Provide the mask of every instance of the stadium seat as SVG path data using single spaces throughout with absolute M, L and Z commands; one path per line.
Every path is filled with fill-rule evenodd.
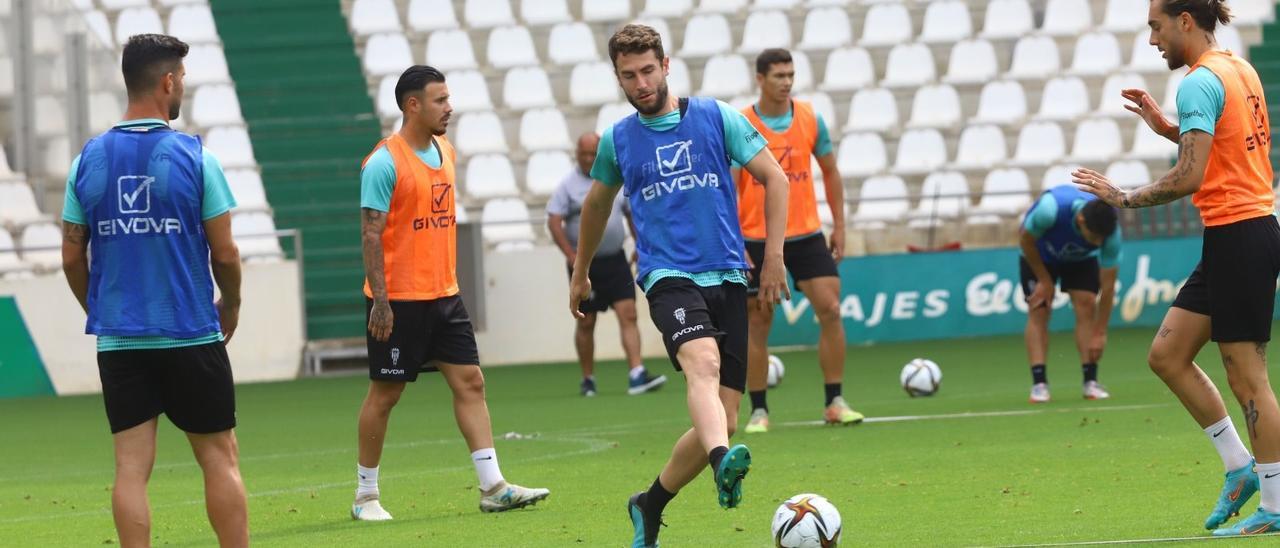
M 205 3 L 209 0 L 156 0 L 157 3 L 162 6 L 175 6 L 183 4 L 198 3 Z M 99 0 L 101 4 L 105 5 L 113 0 Z M 145 2 L 148 0 L 123 0 L 126 1 L 132 1 Z
M 131 35 L 150 33 L 164 33 L 164 27 L 159 15 L 152 7 L 134 7 L 122 10 L 117 16 L 115 30 L 115 43 L 124 44 Z M 52 36 L 45 36 L 45 32 L 35 34 L 52 40 L 57 37 L 59 33 L 52 33 Z M 41 53 L 41 47 L 35 47 L 37 53 Z
M 982 195 L 977 206 L 969 210 L 968 222 L 972 224 L 987 224 L 999 222 L 1000 217 L 1009 217 L 1021 214 L 1031 205 L 1030 187 L 1026 173 L 1020 169 L 998 169 L 990 172 L 984 180 Z
M 693 10 L 694 0 L 646 0 L 642 15 L 643 17 L 681 18 Z M 615 3 L 630 3 L 623 0 Z M 598 3 L 596 2 L 586 2 L 586 4 Z
M 961 120 L 961 108 L 959 94 L 950 84 L 938 84 L 921 87 L 917 90 L 913 99 L 911 117 L 907 126 L 914 128 L 948 128 L 956 126 Z
M 241 213 L 234 213 L 231 219 L 232 235 L 239 249 L 241 257 L 247 259 L 268 259 L 282 256 L 278 238 L 275 234 L 276 228 L 273 218 L 269 213 L 249 211 Z
M 672 40 L 672 34 L 666 20 L 659 18 L 644 18 L 633 21 L 637 24 L 645 25 L 650 27 L 660 34 L 662 41 L 664 52 L 676 52 Z M 672 59 L 672 53 L 668 53 L 667 58 Z
M 970 125 L 962 131 L 958 142 L 956 158 L 952 166 L 958 169 L 989 169 L 1005 161 L 1008 154 L 1004 132 L 996 125 Z
M 703 14 L 692 17 L 686 25 L 684 35 L 684 42 L 679 54 L 684 57 L 706 57 L 731 51 L 731 34 L 728 22 L 721 14 Z
M 402 114 L 396 101 L 394 91 L 399 78 L 399 75 L 385 75 L 380 82 L 375 99 L 375 104 L 378 114 L 381 118 L 388 119 L 401 116 Z M 449 82 L 451 88 L 455 85 L 451 78 Z M 454 109 L 458 110 L 457 104 L 453 104 Z
M 790 51 L 792 57 L 795 74 L 792 85 L 792 92 L 802 92 L 814 89 L 814 82 L 813 71 L 808 54 L 802 51 Z M 754 59 L 749 61 L 752 73 L 754 76 Z
M 895 176 L 878 176 L 865 179 L 859 190 L 857 207 L 851 219 L 856 228 L 881 228 L 888 223 L 900 221 L 909 210 L 908 192 L 904 180 Z
M 1034 28 L 1033 12 L 1027 0 L 991 0 L 986 8 L 983 29 L 980 37 L 991 39 L 1006 39 L 1015 38 L 1026 35 L 1032 32 Z
M 875 78 L 875 70 L 869 53 L 864 48 L 842 48 L 833 51 L 828 55 L 823 82 L 820 88 L 825 91 L 851 91 L 873 86 Z
M 844 131 L 861 131 L 890 132 L 896 130 L 899 124 L 899 116 L 896 99 L 890 90 L 882 88 L 861 89 L 851 97 L 848 118 Z
M 948 156 L 945 141 L 941 133 L 934 129 L 907 130 L 901 137 L 898 143 L 897 154 L 893 172 L 902 175 L 915 175 L 927 173 L 946 165 Z
M 519 67 L 508 70 L 504 78 L 503 96 L 505 105 L 511 110 L 524 110 L 532 108 L 552 107 L 556 105 L 548 75 L 541 67 Z
M 819 8 L 809 11 L 805 18 L 802 40 L 797 47 L 802 50 L 824 50 L 847 46 L 853 42 L 851 23 L 845 10 L 836 8 Z
M 1027 101 L 1022 85 L 1016 81 L 992 81 L 983 86 L 979 99 L 978 110 L 971 122 L 976 123 L 991 123 L 1001 125 L 1009 125 L 1023 120 L 1027 114 Z
M 465 192 L 468 197 L 477 200 L 485 200 L 490 198 L 516 196 L 519 194 L 512 165 L 506 156 L 499 154 L 482 154 L 471 157 L 466 166 Z
M 1227 4 L 1231 9 L 1233 17 L 1233 25 L 1257 25 L 1272 22 L 1275 18 L 1275 2 L 1271 0 L 1232 0 Z
M 478 67 L 473 46 L 466 30 L 448 29 L 433 32 L 428 39 L 426 47 L 426 63 L 442 71 L 448 71 L 462 69 L 474 69 Z M 399 74 L 404 70 L 403 66 L 394 73 Z
M 1112 183 L 1121 188 L 1128 189 L 1146 185 L 1153 182 L 1151 174 L 1146 163 L 1142 161 L 1118 161 L 1109 165 L 1104 174 Z
M 98 0 L 98 2 L 104 9 L 113 10 L 120 10 L 126 8 L 150 6 L 151 0 Z
M 91 92 L 88 99 L 88 115 L 90 130 L 96 133 L 105 131 L 123 119 L 125 101 L 124 94 L 118 91 L 110 90 Z
M 573 148 L 569 133 L 568 126 L 564 116 L 559 110 L 553 107 L 526 111 L 522 114 L 519 136 L 521 147 L 527 151 L 556 150 L 567 150 Z
M 754 0 L 751 5 L 751 10 L 773 10 L 771 9 L 786 10 L 791 9 L 800 4 L 800 0 Z
M 1115 120 L 1108 118 L 1096 118 L 1082 121 L 1076 128 L 1074 143 L 1071 156 L 1072 160 L 1081 163 L 1089 163 L 1109 160 L 1118 156 L 1122 153 L 1123 149 L 1120 130 Z
M 474 70 L 459 70 L 446 73 L 446 79 L 450 93 L 450 102 L 456 114 L 457 113 L 491 110 L 493 105 L 485 77 L 481 72 Z M 400 116 L 399 110 L 394 103 L 394 96 L 391 105 L 395 110 L 393 116 Z M 393 79 L 391 89 L 394 93 L 394 81 L 398 80 L 398 76 L 389 76 L 386 78 Z
M 816 114 L 820 116 L 830 124 L 837 122 L 835 105 L 830 96 L 822 92 L 806 92 L 793 95 L 796 99 L 808 102 L 811 104 Z M 751 102 L 757 101 L 758 96 L 756 95 L 751 95 Z
M 481 217 L 483 238 L 492 244 L 496 244 L 508 242 L 532 242 L 535 238 L 530 221 L 530 214 L 526 203 L 518 198 L 499 198 L 486 201 L 484 205 Z
M 204 145 L 214 153 L 225 169 L 256 167 L 256 161 L 247 131 L 243 126 L 227 126 L 210 129 L 205 136 Z
M 1228 50 L 1247 58 L 1248 51 L 1243 44 L 1242 38 L 1237 28 L 1232 25 L 1219 25 L 1215 32 L 1215 38 L 1222 49 Z
M 583 2 L 583 21 L 590 22 L 620 21 L 628 18 L 631 14 L 630 0 L 592 0 L 588 2 Z
M 491 153 L 505 153 L 509 151 L 501 121 L 495 112 L 482 112 L 465 113 L 457 120 L 456 137 L 455 142 L 460 153 L 467 155 Z
M 46 174 L 56 179 L 65 179 L 68 173 L 71 161 L 76 156 L 72 152 L 68 136 L 58 136 L 47 141 L 37 153 L 41 155 Z M 76 143 L 78 149 L 80 143 Z
M 995 78 L 999 71 L 995 47 L 985 39 L 974 39 L 960 41 L 952 47 L 947 74 L 943 80 L 949 83 L 964 84 L 987 82 Z
M 594 37 L 590 29 L 585 23 L 577 22 L 556 24 L 550 31 L 548 47 L 548 57 L 551 62 L 560 65 L 570 65 L 582 62 L 599 61 L 600 56 Z
M 1092 13 L 1089 0 L 1048 0 L 1045 10 L 1044 21 L 1041 29 L 1043 33 L 1053 36 L 1077 36 L 1089 31 L 1094 25 L 1092 18 Z
M 863 47 L 896 45 L 911 41 L 913 34 L 913 29 L 910 14 L 904 4 L 896 3 L 873 4 L 867 13 L 860 43 Z
M 752 87 L 752 72 L 744 58 L 738 55 L 716 55 L 707 61 L 704 68 L 702 86 L 698 95 L 708 95 L 723 98 L 745 93 Z
M 380 34 L 371 36 L 365 45 L 363 60 L 366 73 L 373 76 L 383 76 L 392 74 L 399 75 L 409 66 L 414 64 L 408 41 L 403 34 Z
M 32 188 L 26 182 L 20 181 L 0 182 L 0 221 L 0 225 L 21 225 L 45 218 L 40 212 Z
M 1163 102 L 1160 103 L 1163 113 L 1168 117 L 1176 117 L 1178 112 L 1176 101 L 1178 89 L 1187 72 L 1186 67 L 1170 72 L 1166 84 Z M 1155 99 L 1157 96 L 1153 89 L 1148 91 Z
M 523 26 L 496 27 L 490 31 L 488 43 L 487 56 L 488 64 L 494 68 L 505 69 L 520 66 L 531 66 L 539 64 L 536 50 L 530 32 Z
M 397 9 L 393 0 L 354 0 L 349 17 L 349 24 L 354 34 L 358 36 L 370 35 L 379 33 L 400 32 L 402 28 Z
M 1071 173 L 1080 166 L 1077 164 L 1058 164 L 1048 167 L 1043 175 L 1040 190 L 1042 192 L 1057 186 L 1072 184 Z
M 603 134 L 604 131 L 618 121 L 625 117 L 635 113 L 635 109 L 629 102 L 623 101 L 621 102 L 604 104 L 598 112 L 595 126 L 594 126 L 596 134 Z
M 257 170 L 249 169 L 226 170 L 225 175 L 232 194 L 236 201 L 238 211 L 259 209 L 263 210 L 267 208 L 268 204 L 262 180 Z
M 573 21 L 566 0 L 521 0 L 521 18 L 525 24 L 534 26 L 555 24 Z
M 1059 160 L 1066 155 L 1065 140 L 1061 127 L 1053 122 L 1034 122 L 1024 125 L 1019 134 L 1018 141 L 1012 163 L 1019 165 L 1046 165 Z
M 466 26 L 472 29 L 483 29 L 495 27 L 514 25 L 516 24 L 511 8 L 509 0 L 466 0 L 464 10 Z
M 17 246 L 8 230 L 0 226 L 0 277 L 8 277 L 16 273 L 26 271 L 30 268 L 27 264 L 22 261 L 17 252 Z
M 51 222 L 37 222 L 26 226 L 22 232 L 19 246 L 21 257 L 24 262 L 45 270 L 54 270 L 60 268 L 62 264 L 62 255 L 61 251 L 62 239 L 62 234 L 59 226 Z
M 1168 73 L 1169 69 L 1167 62 L 1157 48 L 1148 43 L 1150 33 L 1137 33 L 1134 37 L 1128 70 L 1149 73 Z
M 714 13 L 733 14 L 747 7 L 749 0 L 700 0 L 696 12 L 703 13 Z
M 1103 75 L 1117 69 L 1122 64 L 1119 44 L 1114 35 L 1106 32 L 1092 32 L 1079 37 L 1076 42 L 1071 72 L 1080 75 Z
M 4 150 L 3 146 L 0 146 L 0 181 L 14 178 L 14 174 L 11 170 L 11 167 L 8 161 L 7 155 Z
M 920 199 L 916 208 L 908 212 L 908 227 L 919 228 L 939 225 L 940 221 L 954 219 L 964 214 L 970 205 L 968 184 L 963 174 L 952 171 L 933 172 L 923 180 Z
M 791 48 L 791 39 L 790 25 L 786 14 L 780 11 L 757 11 L 750 14 L 746 20 L 742 36 L 741 45 L 738 50 L 742 54 L 753 55 L 769 48 Z
M 527 162 L 525 181 L 526 189 L 532 194 L 539 197 L 548 197 L 553 193 L 561 180 L 577 167 L 569 153 L 562 151 L 539 151 L 531 154 Z
M 1134 144 L 1129 155 L 1129 159 L 1148 160 L 1168 160 L 1176 157 L 1178 150 L 1177 144 L 1153 132 L 1142 119 L 1136 120 Z
M 571 72 L 569 89 L 570 93 L 570 103 L 576 106 L 596 106 L 617 101 L 620 94 L 611 62 L 600 61 L 591 63 L 581 63 L 575 66 Z
M 1124 108 L 1126 104 L 1132 104 L 1120 94 L 1125 89 L 1147 89 L 1145 79 L 1140 75 L 1132 73 L 1116 73 L 1107 77 L 1102 87 L 1099 105 L 1096 114 L 1100 116 L 1119 117 L 1129 117 L 1134 115 Z
M 1103 22 L 1102 29 L 1111 32 L 1120 33 L 1137 32 L 1141 35 L 1149 36 L 1149 33 L 1143 31 L 1147 30 L 1148 10 L 1150 4 L 1131 0 L 1108 0 Z M 1234 0 L 1233 4 L 1239 1 Z
M 880 135 L 876 133 L 851 133 L 846 135 L 840 140 L 837 156 L 837 166 L 843 177 L 863 177 L 883 172 L 887 165 L 887 156 L 885 144 Z
M 234 86 L 227 84 L 214 84 L 199 87 L 195 92 L 191 109 L 191 121 L 201 127 L 211 127 L 223 125 L 235 125 L 244 123 L 238 98 Z
M 450 0 L 410 0 L 408 7 L 408 17 L 409 27 L 413 30 L 420 33 L 448 29 L 455 29 L 460 27 L 454 8 L 454 2 Z
M 884 78 L 880 84 L 887 87 L 916 87 L 935 80 L 936 76 L 934 59 L 930 48 L 923 44 L 903 44 L 893 47 L 889 54 Z
M 175 7 L 169 14 L 168 23 L 168 33 L 190 44 L 220 42 L 214 19 L 209 6 L 202 4 L 193 4 Z
M 114 49 L 115 45 L 114 38 L 111 31 L 111 27 L 104 13 L 98 10 L 81 11 L 85 24 L 91 33 L 101 44 L 107 48 Z M 4 54 L 7 47 L 6 45 L 0 45 L 0 54 Z M 0 31 L 0 39 L 3 39 L 3 31 Z
M 1060 77 L 1051 79 L 1046 83 L 1041 96 L 1041 106 L 1036 118 L 1040 120 L 1053 120 L 1057 121 L 1072 120 L 1084 115 L 1089 111 L 1090 107 L 1089 93 L 1084 81 L 1076 77 Z
M 1029 79 L 1043 79 L 1051 76 L 1060 70 L 1059 50 L 1053 38 L 1046 36 L 1024 36 L 1017 41 L 1013 49 L 1011 67 L 1007 77 Z
M 183 60 L 187 72 L 184 81 L 185 86 L 199 86 L 207 84 L 213 84 L 230 83 L 231 81 L 225 56 L 221 46 L 214 44 L 192 46 L 187 57 Z
M 925 43 L 953 43 L 972 36 L 971 17 L 967 3 L 962 0 L 940 0 L 929 3 L 924 15 L 923 27 L 919 39 Z
M 692 94 L 692 84 L 688 67 L 684 61 L 678 58 L 668 58 L 669 63 L 667 83 L 669 88 L 669 92 L 681 97 L 685 97 Z
M 68 127 L 65 109 L 61 100 L 53 96 L 42 95 L 37 97 L 35 101 L 35 109 L 36 113 L 35 122 L 37 136 L 44 137 L 49 137 L 66 134 Z

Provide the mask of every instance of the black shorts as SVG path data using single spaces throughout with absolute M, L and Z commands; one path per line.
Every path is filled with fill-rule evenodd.
M 201 345 L 166 349 L 122 350 L 99 352 L 97 358 L 107 417 L 113 434 L 135 427 L 163 413 L 181 430 L 195 434 L 207 434 L 225 431 L 236 427 L 234 386 L 231 368 L 224 344 L 220 341 Z
M 1083 291 L 1095 294 L 1099 293 L 1101 284 L 1099 263 L 1095 257 L 1083 261 L 1059 263 L 1044 263 L 1053 281 L 1063 292 L 1075 291 Z M 1029 264 L 1024 257 L 1019 256 L 1020 282 L 1025 297 L 1029 297 L 1034 291 L 1037 281 L 1036 277 Z
M 1211 320 L 1211 339 L 1215 342 L 1266 342 L 1270 340 L 1277 277 L 1280 272 L 1280 228 L 1275 217 L 1269 215 L 1221 226 L 1205 228 L 1202 246 L 1202 258 L 1174 300 L 1172 306 L 1209 316 Z
M 721 362 L 720 385 L 743 393 L 746 386 L 747 328 L 746 287 L 737 283 L 726 282 L 716 287 L 700 287 L 687 278 L 666 278 L 657 282 L 647 293 L 651 318 L 662 335 L 669 358 L 677 371 L 681 370 L 677 355 L 679 347 L 688 341 L 706 337 L 715 337 L 719 345 Z
M 372 380 L 403 382 L 415 382 L 420 371 L 437 371 L 437 362 L 458 365 L 478 365 L 479 359 L 473 327 L 461 297 L 455 295 L 427 301 L 390 301 L 394 323 L 389 339 L 384 342 L 377 341 L 366 331 L 369 362 L 369 375 Z M 373 300 L 366 298 L 366 321 L 372 309 Z
M 579 310 L 586 314 L 603 312 L 621 300 L 635 300 L 635 282 L 629 262 L 624 251 L 614 254 L 594 257 L 589 272 L 592 290 L 588 299 L 580 304 Z M 572 277 L 572 267 L 568 266 L 567 270 Z
M 813 235 L 785 242 L 783 251 L 785 267 L 795 282 L 826 276 L 838 276 L 837 266 L 832 256 L 825 237 L 821 232 Z M 760 271 L 764 258 L 765 242 L 746 240 L 744 245 L 753 265 L 748 287 L 748 296 L 758 294 Z

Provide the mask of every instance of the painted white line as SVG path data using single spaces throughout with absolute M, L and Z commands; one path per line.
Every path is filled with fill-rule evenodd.
M 913 421 L 1000 417 L 1025 416 L 1052 413 L 1065 413 L 1107 411 L 1122 411 L 1168 407 L 1174 404 L 1141 404 L 1136 405 L 1093 407 L 1081 407 L 1054 409 L 1033 409 L 1006 411 L 974 412 L 928 415 L 913 415 L 874 417 L 869 417 L 864 420 L 865 423 L 887 423 Z M 783 426 L 809 426 L 826 425 L 825 421 L 816 420 L 814 421 L 798 421 L 777 423 Z
M 1228 540 L 1246 540 L 1258 538 L 1276 537 L 1280 538 L 1280 532 L 1259 535 L 1228 537 L 1201 536 L 1195 537 L 1175 537 L 1165 538 L 1108 540 L 1033 544 L 1001 545 L 995 548 L 1031 548 L 1108 545 L 1143 544 L 1211 541 Z

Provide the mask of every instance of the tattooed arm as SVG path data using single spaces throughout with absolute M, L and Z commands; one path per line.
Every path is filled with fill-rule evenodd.
M 1121 189 L 1100 173 L 1086 168 L 1081 168 L 1073 172 L 1072 179 L 1082 190 L 1093 194 L 1114 207 L 1139 208 L 1169 203 L 1200 190 L 1213 140 L 1212 135 L 1199 130 L 1190 130 L 1180 136 L 1178 161 L 1170 171 L 1154 183 L 1127 191 Z
M 393 314 L 389 305 L 385 275 L 385 265 L 382 236 L 386 226 L 386 213 L 371 208 L 362 208 L 362 219 L 361 224 L 363 259 L 366 276 L 372 295 L 373 302 L 368 325 L 369 332 L 377 341 L 385 341 L 389 339 L 393 323 Z
M 62 225 L 62 251 L 63 269 L 69 286 L 82 308 L 87 314 L 87 298 L 89 278 L 89 271 L 87 253 L 89 237 L 86 225 L 73 223 L 64 221 Z

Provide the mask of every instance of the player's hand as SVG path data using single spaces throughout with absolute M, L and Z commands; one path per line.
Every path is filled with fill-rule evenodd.
M 773 306 L 780 303 L 782 299 L 791 299 L 790 289 L 786 282 L 782 256 L 772 257 L 766 256 L 761 269 L 759 288 L 757 300 L 762 310 L 772 311 Z
M 751 254 L 744 249 L 743 254 L 747 267 L 746 275 L 749 281 L 754 277 L 753 273 L 756 266 L 751 258 Z
M 581 319 L 586 317 L 579 309 L 582 302 L 588 299 L 591 293 L 591 283 L 586 272 L 580 273 L 575 271 L 570 282 L 570 289 L 569 306 L 571 313 L 575 319 Z
M 383 342 L 389 340 L 394 321 L 394 316 L 388 301 L 384 300 L 375 300 L 370 313 L 370 317 L 368 325 L 368 331 L 373 336 L 376 341 Z
M 1100 331 L 1094 333 L 1089 339 L 1086 351 L 1088 362 L 1092 363 L 1096 363 L 1101 360 L 1107 341 L 1107 335 L 1105 331 Z
M 1091 169 L 1085 168 L 1079 168 L 1072 172 L 1072 181 L 1079 186 L 1080 190 L 1093 194 L 1106 203 L 1114 207 L 1123 208 L 1126 192 L 1115 185 L 1105 176 Z
M 224 337 L 224 345 L 229 343 L 238 325 L 239 310 L 240 306 L 238 302 L 234 304 L 226 303 L 222 298 L 214 303 L 219 314 L 221 331 Z
M 1033 310 L 1038 308 L 1043 305 L 1050 307 L 1054 296 L 1055 285 L 1051 282 L 1037 281 L 1036 285 L 1031 294 L 1026 298 L 1029 309 Z
M 566 251 L 568 252 L 563 252 L 565 257 L 566 263 L 571 270 L 576 260 L 576 251 Z
M 1127 110 L 1140 116 L 1152 130 L 1161 135 L 1165 135 L 1174 126 L 1163 115 L 1161 109 L 1156 101 L 1146 90 L 1132 88 L 1122 90 L 1121 95 L 1133 104 L 1124 105 Z
M 845 245 L 845 232 L 843 228 L 835 228 L 832 233 L 829 240 L 829 246 L 833 260 L 838 263 L 842 259 Z

